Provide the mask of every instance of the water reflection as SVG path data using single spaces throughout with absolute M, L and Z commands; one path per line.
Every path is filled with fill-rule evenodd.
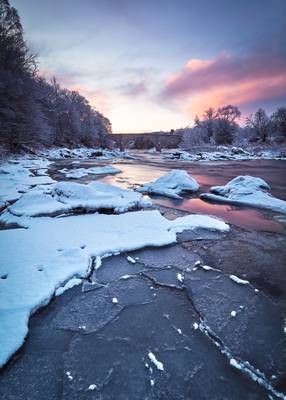
M 202 213 L 220 217 L 225 221 L 245 229 L 253 229 L 265 231 L 282 233 L 285 232 L 284 227 L 279 223 L 273 220 L 267 218 L 260 212 L 255 210 L 244 208 L 239 208 L 227 205 L 220 205 L 209 203 L 197 198 L 180 200 L 174 200 L 161 197 L 153 198 L 155 203 L 165 206 L 175 208 L 193 213 Z

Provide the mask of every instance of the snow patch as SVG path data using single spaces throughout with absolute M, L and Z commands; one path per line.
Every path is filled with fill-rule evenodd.
M 155 355 L 151 352 L 150 353 L 149 351 L 148 356 L 151 362 L 155 365 L 158 370 L 163 371 L 164 371 L 164 367 L 162 362 L 158 361 Z

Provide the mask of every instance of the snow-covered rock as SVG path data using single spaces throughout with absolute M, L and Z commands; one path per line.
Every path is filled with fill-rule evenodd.
M 58 171 L 62 173 L 68 178 L 77 179 L 88 176 L 89 175 L 97 175 L 112 174 L 116 174 L 122 171 L 119 170 L 119 169 L 112 166 L 105 166 L 101 167 L 81 168 L 71 170 L 65 169 L 64 169 Z
M 28 229 L 12 229 L 0 231 L 0 273 L 1 279 L 0 302 L 0 367 L 4 364 L 15 351 L 21 346 L 28 331 L 28 324 L 29 316 L 41 306 L 47 304 L 55 292 L 63 283 L 76 276 L 77 278 L 86 276 L 89 270 L 91 258 L 96 259 L 99 266 L 101 257 L 112 254 L 132 251 L 147 246 L 162 246 L 176 242 L 176 221 L 169 221 L 156 210 L 132 212 L 119 215 L 107 215 L 99 214 L 72 216 L 61 218 L 44 217 L 40 218 L 30 218 Z M 179 225 L 189 229 L 193 228 L 194 221 L 188 218 L 184 223 L 184 217 L 179 219 Z M 68 282 L 64 287 L 71 285 L 75 280 Z M 209 219 L 210 227 L 214 226 L 209 216 Z M 57 293 L 62 293 L 63 287 Z
M 261 178 L 250 176 L 238 176 L 223 186 L 217 186 L 211 187 L 211 194 L 203 194 L 200 196 L 202 199 L 231 204 L 236 205 L 244 205 L 286 213 L 286 201 L 276 198 L 266 191 L 270 190 L 270 186 Z
M 93 182 L 88 185 L 70 182 L 60 182 L 50 185 L 45 185 L 31 190 L 9 207 L 8 211 L 14 215 L 19 216 L 31 216 L 29 217 L 55 215 L 66 213 L 70 213 L 76 210 L 84 210 L 89 212 L 93 212 L 98 210 L 107 209 L 117 213 L 124 212 L 128 210 L 150 206 L 152 204 L 150 200 L 145 199 L 138 193 L 108 184 L 97 182 Z
M 186 171 L 182 170 L 171 170 L 170 172 L 154 181 L 143 185 L 136 190 L 140 191 L 142 193 L 156 194 L 174 198 L 181 198 L 180 195 L 185 192 L 194 192 L 199 189 L 199 185 L 196 180 L 191 177 Z

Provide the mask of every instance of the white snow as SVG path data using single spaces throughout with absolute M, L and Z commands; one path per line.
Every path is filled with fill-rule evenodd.
M 151 362 L 155 365 L 158 370 L 163 371 L 164 371 L 164 367 L 162 362 L 158 361 L 155 355 L 151 352 L 150 353 L 149 351 L 148 356 Z
M 59 182 L 51 185 L 43 185 L 31 190 L 25 194 L 11 206 L 8 208 L 9 212 L 17 216 L 29 216 L 33 217 L 69 213 L 78 208 L 88 211 L 96 211 L 102 209 L 110 209 L 117 213 L 124 212 L 131 209 L 149 206 L 152 204 L 150 200 L 145 199 L 138 193 L 107 184 L 98 182 L 93 182 L 88 185 L 70 182 Z
M 125 280 L 126 280 L 132 277 L 130 276 L 132 275 L 124 275 L 119 278 Z
M 0 199 L 2 202 L 15 200 L 22 196 L 23 193 L 29 190 L 31 186 L 45 184 L 50 184 L 55 181 L 46 175 L 36 175 L 30 170 L 38 170 L 48 166 L 51 163 L 46 160 L 39 159 L 33 160 L 25 159 L 17 160 L 19 161 L 14 160 L 0 165 Z
M 82 283 L 82 280 L 78 278 L 73 278 L 69 280 L 65 285 L 60 287 L 56 290 L 55 295 L 58 296 L 62 294 L 67 290 Z
M 215 269 L 207 265 L 201 265 L 201 268 L 207 271 L 212 270 L 213 270 Z
M 238 361 L 233 358 L 230 358 L 230 365 L 237 369 L 241 370 L 242 368 L 242 367 Z
M 203 199 L 232 204 L 237 205 L 247 205 L 259 208 L 286 213 L 286 201 L 276 198 L 266 191 L 271 189 L 266 182 L 260 178 L 246 175 L 247 176 L 239 176 L 233 179 L 223 186 L 217 186 L 211 187 L 211 193 L 201 195 L 200 197 Z
M 125 257 L 127 258 L 127 261 L 133 264 L 137 263 L 136 262 L 136 260 L 130 256 Z
M 92 391 L 96 389 L 97 387 L 97 385 L 95 384 L 91 384 L 88 388 L 88 390 Z
M 226 232 L 229 231 L 229 225 L 222 220 L 218 218 L 206 215 L 192 214 L 194 215 L 189 215 L 182 217 L 180 217 L 170 222 L 170 226 L 171 224 L 173 230 L 177 233 L 179 233 L 187 229 L 195 229 L 202 228 L 200 229 L 218 230 L 222 232 Z M 199 261 L 194 265 L 198 265 Z
M 230 279 L 239 284 L 243 284 L 244 285 L 249 284 L 249 281 L 245 280 L 242 279 L 234 275 L 230 275 L 230 277 L 229 275 Z
M 81 159 L 90 159 L 90 158 L 98 160 L 109 160 L 115 158 L 131 159 L 133 158 L 127 151 L 110 150 L 98 148 L 79 147 L 74 149 L 64 148 L 55 148 L 43 151 L 38 153 L 39 155 L 54 159 L 76 158 Z
M 270 149 L 271 150 L 265 150 L 258 153 L 254 153 L 253 151 L 248 151 L 241 148 L 233 146 L 231 149 L 225 146 L 220 146 L 217 151 L 200 151 L 196 153 L 190 153 L 184 150 L 174 149 L 163 149 L 162 153 L 165 158 L 175 161 L 179 160 L 182 161 L 214 161 L 237 160 L 242 160 L 271 159 L 285 159 L 285 155 L 282 151 Z
M 91 174 L 93 175 L 114 174 L 121 172 L 119 169 L 112 166 L 104 166 L 102 167 L 81 168 L 71 170 L 65 169 L 60 170 L 58 171 L 62 173 L 68 178 L 78 179 L 80 178 L 85 177 Z
M 195 322 L 193 325 L 194 330 L 197 330 L 199 328 L 199 324 Z
M 69 380 L 73 380 L 73 378 L 70 372 L 68 371 L 67 370 L 66 374 Z
M 183 283 L 184 279 L 184 277 L 182 273 L 177 273 L 177 278 L 180 283 Z
M 143 193 L 156 194 L 165 196 L 173 198 L 181 198 L 181 194 L 185 192 L 194 192 L 199 189 L 199 185 L 186 171 L 182 170 L 171 170 L 170 172 L 154 181 L 143 185 L 137 189 L 139 191 Z

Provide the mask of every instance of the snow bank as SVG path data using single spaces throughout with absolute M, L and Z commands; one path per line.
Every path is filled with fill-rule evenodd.
M 46 160 L 40 159 L 23 159 L 19 160 L 11 160 L 10 162 L 0 165 L 0 200 L 3 202 L 8 201 L 12 201 L 17 199 L 32 186 L 42 184 L 49 184 L 55 181 L 45 174 L 45 170 L 50 163 Z
M 176 242 L 176 231 L 184 229 L 191 229 L 200 225 L 207 227 L 207 220 L 202 216 L 196 216 L 204 222 L 202 223 L 187 216 L 174 221 L 167 221 L 158 211 L 141 211 L 116 215 L 107 215 L 99 214 L 72 216 L 61 218 L 42 217 L 29 219 L 29 229 L 13 229 L 0 231 L 0 305 L 0 366 L 4 364 L 9 358 L 22 344 L 27 333 L 27 327 L 29 316 L 41 306 L 47 304 L 55 292 L 63 283 L 75 276 L 84 277 L 88 272 L 91 258 L 95 256 L 98 260 L 105 255 L 135 250 L 147 246 L 162 246 Z M 213 228 L 217 224 L 217 220 L 208 217 L 209 227 Z M 62 288 L 56 292 L 61 293 Z
M 271 189 L 268 184 L 263 180 L 261 178 L 249 176 L 239 176 L 228 182 L 225 186 L 217 186 L 211 187 L 211 194 L 203 194 L 200 196 L 202 199 L 238 205 L 246 205 L 279 212 L 286 213 L 286 201 L 276 198 L 266 191 Z
M 93 182 L 88 185 L 70 182 L 58 182 L 58 183 L 46 186 L 42 186 L 31 190 L 25 194 L 11 206 L 7 210 L 15 216 L 29 216 L 33 217 L 38 216 L 58 215 L 64 213 L 69 213 L 76 210 L 81 209 L 88 211 L 106 210 L 110 210 L 116 213 L 124 212 L 128 210 L 150 206 L 152 204 L 150 200 L 145 199 L 138 193 L 108 184 L 97 182 Z
M 243 149 L 239 147 L 235 147 L 229 148 L 224 146 L 220 147 L 218 151 L 200 151 L 196 153 L 190 153 L 186 151 L 177 149 L 163 149 L 162 151 L 164 158 L 171 160 L 194 161 L 213 161 L 236 160 L 240 160 L 273 159 L 285 159 L 285 152 L 278 151 L 273 149 L 265 150 L 258 153 L 250 152 Z
M 58 170 L 62 173 L 68 178 L 77 179 L 88 176 L 90 174 L 95 175 L 112 174 L 116 174 L 122 171 L 112 166 L 103 166 L 105 167 L 101 167 L 81 168 L 69 170 L 67 169 Z
M 157 194 L 169 197 L 176 198 L 181 198 L 180 195 L 185 192 L 194 192 L 199 189 L 199 185 L 186 171 L 182 170 L 171 170 L 170 172 L 154 181 L 150 183 L 145 184 L 138 188 L 137 190 L 143 193 Z
M 39 152 L 39 155 L 54 159 L 77 158 L 83 159 L 87 159 L 91 158 L 99 160 L 108 160 L 114 158 L 118 158 L 129 159 L 133 158 L 129 153 L 125 151 L 111 150 L 96 148 L 81 147 L 73 149 L 65 148 L 55 148 Z

